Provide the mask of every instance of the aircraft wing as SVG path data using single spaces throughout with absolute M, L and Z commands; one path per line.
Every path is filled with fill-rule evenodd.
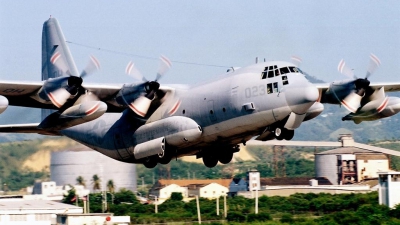
M 58 136 L 59 134 L 55 131 L 44 130 L 39 128 L 38 127 L 39 123 L 32 123 L 28 124 L 14 124 L 0 125 L 0 133 L 34 133 L 48 135 L 54 135 Z
M 43 86 L 43 82 L 32 82 L 10 81 L 0 81 L 0 95 L 4 96 L 9 100 L 9 105 L 15 106 L 30 107 L 34 108 L 57 109 L 51 102 L 45 102 L 39 101 L 34 97 L 38 91 Z M 96 84 L 92 85 L 83 85 L 86 89 L 92 92 L 102 101 L 108 104 L 112 105 L 108 111 L 115 112 L 119 112 L 123 110 L 122 106 L 121 108 L 111 104 L 113 100 L 113 98 L 118 92 L 121 88 L 122 85 L 107 85 Z
M 400 91 L 400 83 L 386 82 L 383 82 L 379 83 L 371 83 L 369 86 L 375 90 L 380 88 L 383 87 L 384 87 L 385 92 L 395 92 Z M 315 85 L 320 91 L 325 92 L 330 86 L 330 84 L 328 83 L 316 83 Z

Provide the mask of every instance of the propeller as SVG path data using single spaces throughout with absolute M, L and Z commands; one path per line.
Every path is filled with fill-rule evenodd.
M 142 117 L 145 117 L 155 96 L 159 89 L 160 85 L 158 81 L 160 79 L 167 73 L 171 66 L 170 60 L 164 56 L 160 56 L 160 64 L 157 73 L 155 81 L 148 81 L 139 71 L 134 65 L 132 61 L 128 63 L 127 67 L 125 72 L 129 75 L 138 80 L 144 82 L 138 85 L 142 93 L 141 93 L 139 97 L 134 97 L 133 99 L 129 96 L 123 94 L 122 97 L 124 101 L 130 108 L 133 111 L 138 115 Z
M 300 67 L 301 63 L 302 63 L 302 61 L 301 57 L 293 55 L 292 54 L 291 59 L 292 63 L 295 65 L 297 66 L 295 67 Z
M 354 86 L 350 93 L 340 102 L 345 108 L 351 112 L 355 113 L 360 106 L 363 98 L 366 94 L 370 94 L 374 91 L 370 87 L 370 82 L 368 79 L 376 70 L 380 65 L 380 61 L 378 57 L 371 53 L 370 60 L 367 72 L 365 78 L 359 78 L 354 74 L 353 70 L 348 67 L 343 59 L 339 62 L 338 69 L 339 72 L 353 79 Z
M 49 99 L 56 107 L 60 108 L 65 105 L 65 104 L 70 97 L 79 93 L 81 94 L 85 91 L 82 85 L 84 77 L 100 69 L 100 64 L 98 60 L 94 56 L 90 56 L 90 59 L 85 68 L 80 74 L 79 76 L 74 76 L 76 75 L 71 74 L 66 63 L 61 59 L 61 55 L 58 51 L 50 58 L 50 62 L 65 73 L 70 76 L 66 78 L 67 80 L 67 86 L 58 88 L 49 92 L 46 92 Z M 62 77 L 60 81 L 65 81 Z

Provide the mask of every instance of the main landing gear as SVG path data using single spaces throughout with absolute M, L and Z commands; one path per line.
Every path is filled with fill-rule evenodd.
M 240 150 L 238 146 L 232 147 L 231 146 L 227 147 L 218 147 L 211 148 L 204 151 L 203 152 L 203 157 L 202 155 L 203 162 L 206 167 L 211 168 L 215 167 L 218 163 L 219 162 L 223 164 L 228 164 L 233 159 L 233 155 L 234 153 L 239 151 Z
M 154 168 L 159 163 L 164 165 L 170 163 L 170 162 L 174 156 L 174 150 L 173 152 L 170 148 L 169 150 L 171 151 L 165 150 L 162 154 L 158 155 L 154 155 L 146 158 L 143 164 L 146 168 Z
M 278 140 L 283 140 L 283 139 L 287 140 L 291 140 L 294 136 L 294 130 L 289 130 L 283 127 L 278 127 L 274 129 L 275 138 Z

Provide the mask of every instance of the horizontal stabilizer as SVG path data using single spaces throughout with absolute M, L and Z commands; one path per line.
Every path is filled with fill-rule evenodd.
M 54 131 L 45 130 L 38 128 L 39 123 L 31 123 L 29 124 L 16 124 L 0 125 L 0 133 L 34 133 L 46 135 L 52 135 L 59 136 L 58 132 Z

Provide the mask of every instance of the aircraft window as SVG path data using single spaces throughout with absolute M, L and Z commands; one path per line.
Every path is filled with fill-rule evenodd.
M 274 77 L 274 70 L 269 70 L 268 73 L 268 78 L 270 78 Z
M 267 77 L 267 73 L 265 70 L 263 73 L 262 71 L 261 79 L 266 79 Z
M 275 69 L 275 76 L 279 76 L 280 74 L 279 69 Z
M 282 76 L 283 85 L 287 85 L 288 83 L 288 81 L 287 76 Z
M 264 71 L 267 71 L 268 69 L 268 67 L 265 67 Z
M 226 109 L 224 108 L 221 110 L 224 112 L 226 112 Z
M 185 114 L 185 109 L 183 109 L 182 114 Z
M 269 70 L 273 70 L 273 66 L 269 66 Z
M 210 114 L 213 114 L 214 113 L 213 110 L 210 110 Z
M 275 93 L 278 92 L 278 84 L 276 81 L 274 84 L 273 82 L 274 91 Z
M 290 72 L 288 68 L 286 67 L 282 67 L 281 69 L 280 67 L 280 71 L 281 75 L 285 74 Z
M 267 84 L 267 94 L 273 93 L 272 92 L 272 83 L 268 83 L 270 84 Z
M 277 65 L 274 65 L 274 69 L 277 69 Z
M 294 67 L 289 67 L 290 72 L 294 72 L 292 73 L 296 72 L 298 71 L 293 70 L 296 68 Z

